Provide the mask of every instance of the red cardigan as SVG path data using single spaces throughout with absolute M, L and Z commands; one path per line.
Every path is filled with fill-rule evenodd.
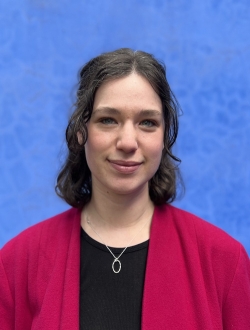
M 152 224 L 145 279 L 142 314 L 142 330 L 180 329 L 190 330 L 227 329 L 250 330 L 250 263 L 244 248 L 236 241 L 221 230 L 189 213 L 170 206 L 165 205 L 155 208 Z M 49 329 L 74 330 L 79 329 L 79 285 L 80 263 L 80 211 L 73 208 L 63 213 L 29 228 L 5 245 L 1 250 L 0 269 L 0 328 L 4 330 L 40 330 Z

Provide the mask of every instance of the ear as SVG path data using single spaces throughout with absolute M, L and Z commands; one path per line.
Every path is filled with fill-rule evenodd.
M 82 133 L 78 131 L 77 134 L 78 143 L 81 145 L 83 144 L 83 138 Z

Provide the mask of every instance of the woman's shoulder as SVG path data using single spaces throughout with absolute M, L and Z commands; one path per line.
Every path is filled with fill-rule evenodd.
M 165 205 L 160 207 L 157 211 L 159 222 L 157 234 L 168 231 L 172 231 L 165 236 L 171 237 L 171 242 L 174 242 L 175 248 L 181 250 L 180 254 L 189 259 L 194 261 L 195 268 L 200 268 L 206 278 L 214 278 L 220 291 L 222 289 L 219 283 L 228 283 L 228 288 L 234 277 L 246 283 L 246 279 L 250 280 L 250 266 L 249 257 L 242 244 L 221 229 L 189 212 L 177 208 L 169 205 Z M 167 241 L 165 238 L 162 242 Z
M 241 244 L 222 229 L 207 221 L 187 211 L 178 208 L 171 205 L 166 205 L 159 207 L 161 208 L 160 213 L 164 217 L 166 221 L 170 221 L 175 230 L 179 232 L 183 239 L 185 239 L 190 242 L 190 245 L 196 246 L 199 250 L 200 254 L 213 256 L 215 258 L 216 256 L 222 258 L 226 256 L 227 260 L 230 256 L 237 260 L 243 248 Z
M 72 208 L 70 209 L 40 222 L 31 226 L 24 230 L 4 245 L 1 250 L 1 254 L 8 253 L 9 250 L 13 252 L 14 250 L 18 252 L 20 248 L 23 252 L 25 248 L 34 249 L 39 246 L 40 248 L 44 243 L 44 245 L 53 243 L 53 241 L 57 240 L 59 235 L 63 236 L 67 236 L 70 232 L 75 222 L 79 220 L 79 210 Z

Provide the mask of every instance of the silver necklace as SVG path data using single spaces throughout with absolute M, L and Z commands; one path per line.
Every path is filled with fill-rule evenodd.
M 129 243 L 123 250 L 117 258 L 108 246 L 107 246 L 102 238 L 99 234 L 93 227 L 87 215 L 86 216 L 86 220 L 87 222 L 90 227 L 100 239 L 101 241 L 106 247 L 113 257 L 114 259 L 112 264 L 112 268 L 113 272 L 117 274 L 118 273 L 121 271 L 121 262 L 119 259 L 130 245 L 137 235 L 139 235 L 139 234 L 145 226 L 147 222 L 145 222 L 141 229 L 136 233 L 130 241 Z M 118 270 L 115 270 L 115 264 L 118 263 Z

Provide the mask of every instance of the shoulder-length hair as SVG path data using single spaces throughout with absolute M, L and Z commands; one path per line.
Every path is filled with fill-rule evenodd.
M 106 81 L 127 76 L 134 72 L 147 79 L 161 99 L 162 104 L 165 130 L 164 135 L 164 147 L 159 168 L 149 182 L 149 195 L 154 204 L 158 205 L 173 202 L 176 197 L 177 192 L 178 178 L 182 182 L 178 166 L 180 159 L 173 155 L 172 148 L 176 140 L 178 132 L 178 122 L 179 106 L 177 101 L 171 90 L 167 80 L 165 66 L 155 59 L 153 55 L 147 53 L 142 51 L 134 51 L 127 48 L 123 48 L 112 52 L 104 53 L 90 60 L 80 71 L 76 103 L 74 105 L 74 111 L 69 121 L 66 131 L 66 138 L 68 149 L 68 153 L 67 158 L 57 178 L 56 193 L 69 204 L 74 207 L 81 207 L 87 203 L 91 197 L 92 186 L 91 179 L 91 173 L 87 164 L 84 147 L 88 137 L 87 123 L 92 115 L 93 105 L 96 92 L 101 85 Z M 79 144 L 77 136 L 81 132 L 83 143 Z

